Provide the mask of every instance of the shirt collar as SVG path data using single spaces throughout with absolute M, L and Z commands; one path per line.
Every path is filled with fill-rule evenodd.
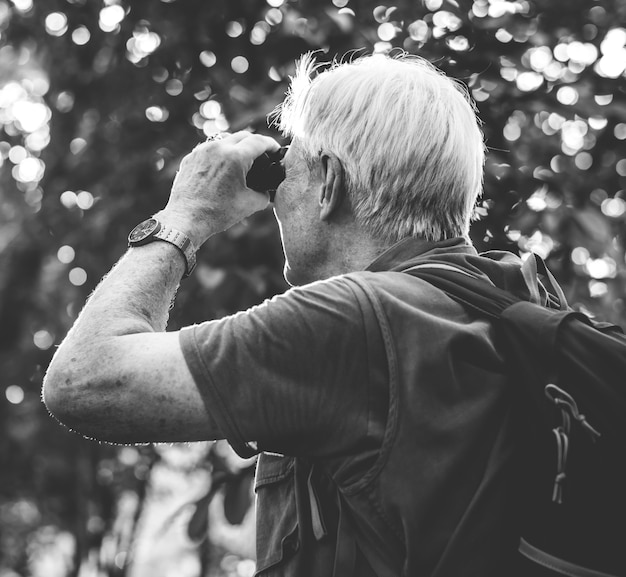
M 477 254 L 475 248 L 470 244 L 468 240 L 462 237 L 457 237 L 440 241 L 429 241 L 419 238 L 409 237 L 399 241 L 387 249 L 372 262 L 365 270 L 373 272 L 400 270 L 405 268 L 407 262 L 415 259 L 418 257 L 423 257 L 439 255 L 443 253 L 472 254 Z

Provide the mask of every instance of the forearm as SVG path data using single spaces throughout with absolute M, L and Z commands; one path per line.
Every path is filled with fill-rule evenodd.
M 170 417 L 168 403 L 161 400 L 172 394 L 187 371 L 176 345 L 177 335 L 164 332 L 171 303 L 185 269 L 185 262 L 177 248 L 165 242 L 160 241 L 129 250 L 95 290 L 53 358 L 44 381 L 43 398 L 50 411 L 63 423 L 87 436 L 117 442 L 131 442 L 188 440 L 211 437 L 206 419 L 202 417 L 202 403 L 196 399 L 188 402 L 198 408 L 199 415 L 186 421 L 198 423 L 195 427 Z M 179 358 L 174 371 L 170 358 Z
M 168 318 L 169 309 L 185 270 L 185 263 L 177 248 L 167 242 L 154 242 L 145 246 L 130 249 L 104 278 L 90 297 L 62 346 L 78 346 L 87 341 L 95 341 L 126 334 L 161 331 L 165 330 Z
M 186 259 L 181 250 L 169 242 L 156 237 L 141 245 L 130 249 L 95 290 L 53 358 L 44 380 L 43 398 L 50 411 L 61 421 L 85 435 L 117 442 L 175 441 L 219 438 L 219 431 L 210 423 L 201 397 L 186 363 L 177 333 L 165 332 L 170 307 L 180 282 L 187 269 Z M 243 183 L 246 169 L 257 156 L 276 143 L 263 137 L 241 133 L 227 137 L 223 145 L 201 144 L 184 159 L 174 183 L 168 205 L 154 217 L 165 227 L 184 233 L 196 250 L 210 237 L 266 205 L 267 198 L 246 188 Z
M 169 310 L 185 268 L 184 260 L 176 247 L 161 241 L 144 246 L 130 249 L 102 281 L 90 297 L 72 328 L 57 351 L 48 370 L 49 375 L 60 369 L 65 375 L 64 381 L 77 381 L 88 372 L 92 381 L 98 377 L 93 373 L 101 364 L 101 359 L 106 356 L 107 345 L 113 338 L 131 334 L 165 331 Z

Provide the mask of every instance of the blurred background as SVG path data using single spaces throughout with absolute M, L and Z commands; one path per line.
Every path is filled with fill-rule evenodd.
M 251 480 L 255 461 L 241 461 L 222 443 L 114 447 L 83 439 L 56 424 L 40 401 L 41 378 L 54 351 L 98 281 L 125 251 L 127 233 L 133 226 L 163 206 L 181 157 L 208 134 L 246 128 L 276 136 L 267 126 L 267 114 L 282 100 L 296 57 L 316 49 L 320 60 L 330 60 L 352 51 L 385 52 L 398 48 L 423 56 L 467 84 L 479 108 L 489 152 L 483 195 L 471 235 L 479 250 L 507 249 L 522 255 L 532 250 L 547 259 L 574 307 L 625 326 L 626 8 L 625 0 L 402 0 L 385 5 L 361 0 L 0 0 L 0 577 L 170 577 L 252 576 L 254 569 Z M 271 212 L 264 212 L 212 239 L 200 253 L 197 272 L 183 283 L 170 322 L 171 329 L 236 312 L 284 290 L 280 244 Z

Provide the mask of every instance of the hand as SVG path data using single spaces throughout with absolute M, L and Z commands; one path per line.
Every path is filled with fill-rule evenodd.
M 246 185 L 245 178 L 254 160 L 265 152 L 278 150 L 279 144 L 273 138 L 242 131 L 232 134 L 227 134 L 220 140 L 207 141 L 198 145 L 183 159 L 173 184 L 171 194 L 165 209 L 155 216 L 169 225 L 186 233 L 197 248 L 212 235 L 228 228 L 253 213 L 265 208 L 268 203 L 268 197 L 250 189 Z

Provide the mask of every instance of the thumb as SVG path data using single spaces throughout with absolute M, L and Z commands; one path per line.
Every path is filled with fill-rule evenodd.
M 249 188 L 246 188 L 245 192 L 238 197 L 242 206 L 240 207 L 243 212 L 251 214 L 251 213 L 260 211 L 266 208 L 270 203 L 269 196 L 265 193 L 255 191 Z

